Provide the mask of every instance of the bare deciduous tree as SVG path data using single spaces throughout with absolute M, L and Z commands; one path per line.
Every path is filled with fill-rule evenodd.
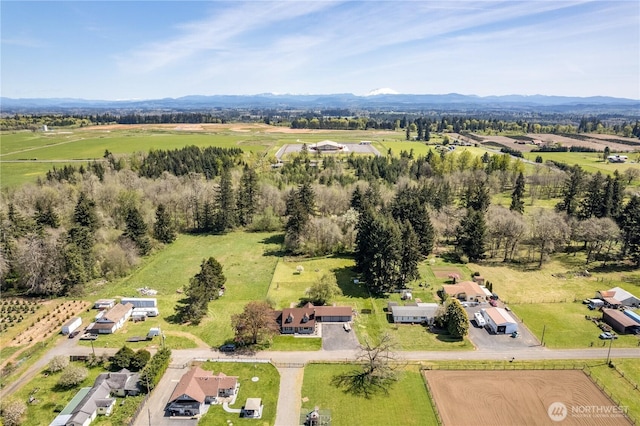
M 351 371 L 334 376 L 332 380 L 332 384 L 343 389 L 345 392 L 364 397 L 369 398 L 379 392 L 388 393 L 388 389 L 398 380 L 398 370 L 400 366 L 397 360 L 394 351 L 394 344 L 391 338 L 388 334 L 384 334 L 381 338 L 379 343 L 375 345 L 366 340 L 356 360 L 360 367 Z

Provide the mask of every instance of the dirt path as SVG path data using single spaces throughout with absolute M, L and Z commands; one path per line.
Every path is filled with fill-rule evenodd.
M 211 346 L 198 337 L 190 333 L 182 331 L 167 331 L 163 333 L 169 336 L 175 336 L 184 337 L 195 342 L 197 346 L 198 349 L 209 349 L 212 347 Z

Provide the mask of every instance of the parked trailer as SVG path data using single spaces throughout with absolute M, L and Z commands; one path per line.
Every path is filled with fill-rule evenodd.
M 79 317 L 75 317 L 70 320 L 62 326 L 62 331 L 61 329 L 62 334 L 67 335 L 71 334 L 72 333 L 80 327 L 82 323 L 82 319 Z

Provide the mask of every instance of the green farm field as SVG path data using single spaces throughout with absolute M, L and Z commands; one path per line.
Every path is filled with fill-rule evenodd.
M 531 152 L 529 153 L 524 153 L 524 157 L 528 160 L 535 161 L 537 156 L 541 156 L 545 161 L 549 160 L 561 162 L 571 165 L 580 165 L 586 172 L 595 173 L 599 171 L 605 174 L 612 174 L 616 169 L 621 173 L 630 168 L 640 170 L 640 154 L 636 153 L 622 153 L 629 157 L 629 162 L 623 163 L 610 163 L 602 161 L 602 153 L 572 152 Z

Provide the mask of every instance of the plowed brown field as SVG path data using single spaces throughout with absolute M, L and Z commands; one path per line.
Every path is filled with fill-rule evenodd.
M 430 370 L 423 372 L 444 425 L 489 425 L 547 425 L 556 424 L 564 426 L 575 425 L 630 425 L 630 421 L 622 415 L 616 405 L 580 370 L 559 370 L 473 371 Z M 550 406 L 555 403 L 562 403 L 566 409 L 554 413 L 567 416 L 553 420 L 548 412 Z

